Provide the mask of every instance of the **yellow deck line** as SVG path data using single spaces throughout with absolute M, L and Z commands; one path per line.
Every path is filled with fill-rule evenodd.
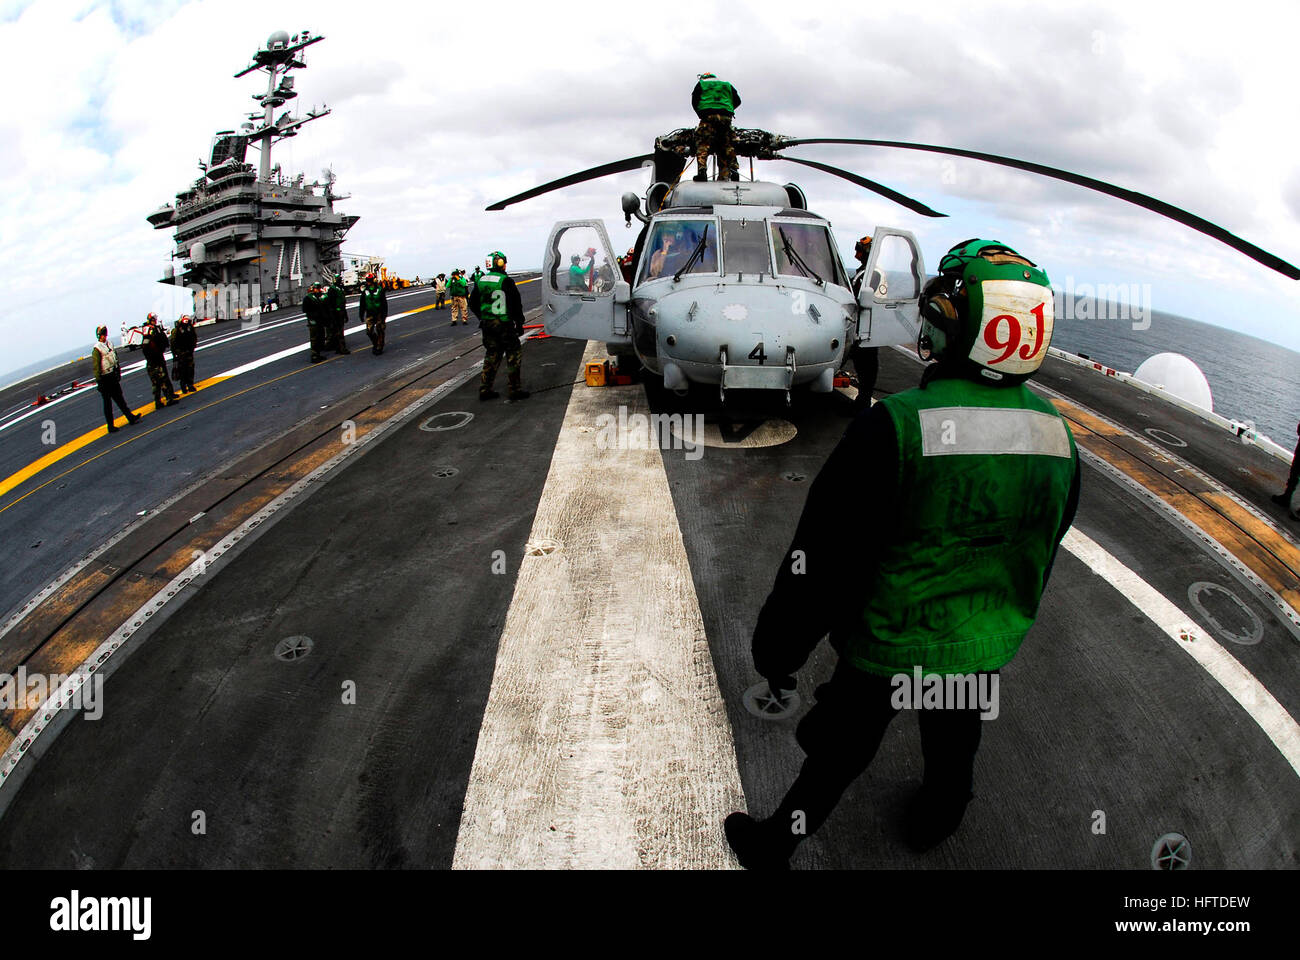
M 0 497 L 27 480 L 63 459 L 100 438 L 108 435 L 107 425 L 94 429 L 60 446 L 6 478 L 0 482 Z M 195 384 L 196 390 L 201 390 L 225 381 L 227 377 L 217 376 L 206 379 Z M 136 415 L 144 416 L 151 412 L 154 404 L 148 403 L 132 410 Z M 114 421 L 114 425 L 119 427 L 127 425 L 129 420 L 124 416 L 117 416 Z
M 96 428 L 60 446 L 0 481 L 0 497 L 28 480 L 98 439 L 108 435 L 107 426 Z M 195 384 L 196 390 L 201 390 L 228 380 L 229 376 L 224 374 L 205 379 Z M 408 316 L 434 309 L 432 304 L 396 314 L 392 319 Z M 153 403 L 147 403 L 132 412 L 143 417 L 153 411 Z M 124 426 L 129 423 L 123 415 L 114 420 L 114 426 Z M 519 282 L 524 283 L 535 282 L 542 278 L 538 277 Z M 0 513 L 19 500 L 0 508 Z M 230 397 L 241 395 L 237 392 Z

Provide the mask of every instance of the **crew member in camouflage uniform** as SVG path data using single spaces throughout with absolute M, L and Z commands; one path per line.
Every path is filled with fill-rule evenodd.
M 696 133 L 696 155 L 698 170 L 694 180 L 707 181 L 707 160 L 711 151 L 718 159 L 718 179 L 739 181 L 739 172 L 732 132 L 732 120 L 735 109 L 742 103 L 739 94 L 729 82 L 719 80 L 713 73 L 701 74 L 692 94 L 692 106 L 700 120 Z
M 452 316 L 451 325 L 455 326 L 458 316 L 462 325 L 467 325 L 469 285 L 462 269 L 456 269 L 448 282 L 448 290 L 451 296 L 452 304 Z
M 328 349 L 334 349 L 339 355 L 350 354 L 350 350 L 346 347 L 344 330 L 347 320 L 346 296 L 340 275 L 335 275 L 326 293 L 326 299 L 331 311 L 331 319 L 327 337 Z
M 179 402 L 179 398 L 168 375 L 165 354 L 169 347 L 168 339 L 155 314 L 149 313 L 144 331 L 141 347 L 152 386 L 156 411 L 174 402 Z
M 312 283 L 308 294 L 303 298 L 302 305 L 309 329 L 310 351 L 310 363 L 318 363 L 324 360 L 323 352 L 326 348 L 326 339 L 331 321 L 331 308 L 324 294 L 324 287 L 320 280 Z
M 488 271 L 480 276 L 469 296 L 469 309 L 479 318 L 485 352 L 479 395 L 481 402 L 496 398 L 500 394 L 491 389 L 499 365 L 504 357 L 509 387 L 508 398 L 511 402 L 527 398 L 531 394 L 521 388 L 521 335 L 523 331 L 524 317 L 521 298 L 515 283 L 506 273 L 506 257 L 501 251 L 495 251 L 487 259 Z
M 359 313 L 366 326 L 367 336 L 372 340 L 372 353 L 379 356 L 384 350 L 386 320 L 388 313 L 388 307 L 386 294 L 378 282 L 375 275 L 371 273 L 366 276 L 359 304 Z
M 194 355 L 197 344 L 197 334 L 190 316 L 182 314 L 175 323 L 171 332 L 171 347 L 173 359 L 173 369 L 179 389 L 183 393 L 196 391 L 194 384 Z

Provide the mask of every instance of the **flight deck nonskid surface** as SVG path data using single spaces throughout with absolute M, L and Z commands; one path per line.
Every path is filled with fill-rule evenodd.
M 483 844 L 507 835 L 521 866 L 627 862 L 601 812 L 536 829 L 566 831 L 563 860 L 550 860 L 553 837 L 527 835 L 534 826 L 495 822 L 480 798 L 525 789 L 494 778 L 528 773 L 485 767 L 475 753 L 485 712 L 499 725 L 538 723 L 522 700 L 502 701 L 493 681 L 512 604 L 521 603 L 519 569 L 541 503 L 572 391 L 608 410 L 647 401 L 641 386 L 594 393 L 579 385 L 582 344 L 550 339 L 525 345 L 525 378 L 535 395 L 523 405 L 478 404 L 472 381 L 442 398 L 339 471 L 219 570 L 109 677 L 103 720 L 72 722 L 34 766 L 0 822 L 0 862 L 7 866 L 444 867 L 474 857 L 460 833 L 462 806 L 472 794 Z M 829 823 L 796 854 L 795 867 L 999 867 L 1147 869 L 1155 838 L 1175 830 L 1192 840 L 1195 868 L 1295 867 L 1300 823 L 1294 769 L 1257 723 L 1199 665 L 1080 559 L 1063 548 L 1033 631 L 1002 677 L 1000 716 L 987 723 L 976 769 L 976 798 L 959 833 L 927 856 L 910 854 L 898 836 L 897 819 L 922 770 L 915 719 L 897 718 L 870 770 L 850 789 Z M 624 510 L 630 525 L 655 508 L 677 524 L 735 756 L 706 758 L 735 768 L 749 810 L 772 810 L 801 763 L 791 721 L 764 722 L 746 712 L 739 697 L 757 679 L 748 655 L 752 626 L 794 529 L 810 481 L 844 430 L 846 398 L 799 396 L 793 409 L 735 414 L 700 406 L 720 435 L 738 442 L 760 417 L 792 424 L 794 439 L 768 447 L 723 441 L 693 460 L 681 449 L 661 452 L 670 504 L 641 504 L 610 474 L 604 508 Z M 1270 607 L 1201 546 L 1098 469 L 1087 464 L 1077 527 L 1194 618 L 1190 586 L 1213 581 L 1242 603 L 1219 602 L 1214 612 L 1244 636 L 1252 614 L 1262 628 L 1256 643 L 1218 638 L 1294 717 L 1300 701 L 1292 665 L 1296 642 Z M 1190 444 L 1184 455 L 1258 506 L 1286 466 L 1201 428 L 1192 416 L 1158 401 L 1134 408 Z M 602 752 L 582 769 L 616 778 L 637 772 L 636 743 L 610 746 L 613 675 L 543 680 L 538 702 L 573 680 L 565 711 L 542 718 L 577 729 L 586 713 L 600 723 Z M 718 866 L 733 865 L 721 836 L 720 812 L 630 778 L 617 789 L 662 795 L 664 815 Z M 907 389 L 920 374 L 915 360 L 884 350 L 878 393 Z M 653 599 L 663 576 L 610 553 L 611 582 L 633 581 Z M 1117 419 L 1126 412 L 1111 381 L 1097 387 L 1085 370 L 1086 404 Z M 654 650 L 601 659 L 597 648 L 589 669 L 654 671 Z M 833 663 L 823 643 L 798 678 L 806 706 Z M 294 635 L 313 638 L 312 653 L 295 663 L 275 659 L 275 643 Z M 460 410 L 474 417 L 451 430 L 420 429 L 428 415 Z M 846 509 L 846 537 L 870 535 L 871 512 Z M 557 659 L 580 624 L 547 624 Z M 661 677 L 662 691 L 638 681 L 636 710 L 651 692 L 674 696 L 673 680 Z M 1043 381 L 1065 392 L 1072 386 L 1048 368 Z M 203 811 L 206 834 L 193 833 L 194 812 Z
M 8 546 L 0 595 L 0 611 L 11 611 L 86 553 L 201 480 L 230 467 L 241 456 L 340 399 L 450 345 L 477 342 L 477 326 L 449 326 L 449 309 L 431 310 L 435 295 L 430 287 L 390 293 L 390 321 L 386 353 L 373 357 L 364 332 L 349 335 L 350 356 L 331 355 L 327 363 L 309 365 L 306 322 L 292 310 L 269 312 L 257 329 L 245 330 L 236 321 L 200 328 L 196 365 L 198 382 L 301 345 L 299 351 L 186 396 L 180 404 L 154 412 L 147 376 L 142 369 L 124 373 L 122 384 L 128 403 L 146 412 L 140 424 L 100 437 L 0 496 L 0 537 Z M 11 476 L 71 440 L 103 428 L 100 394 L 91 386 L 56 403 L 30 409 L 25 420 L 0 422 L 0 478 Z M 41 377 L 0 391 L 5 409 L 34 394 Z M 537 305 L 536 283 L 519 286 L 526 310 Z M 140 362 L 140 354 L 121 350 L 118 356 L 125 370 Z M 355 322 L 356 306 L 350 303 L 350 324 Z

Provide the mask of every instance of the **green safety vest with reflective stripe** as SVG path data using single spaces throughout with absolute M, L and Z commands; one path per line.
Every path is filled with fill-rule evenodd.
M 468 283 L 462 276 L 454 276 L 448 282 L 448 291 L 452 297 L 457 297 L 466 296 L 468 292 Z
M 377 317 L 382 307 L 384 298 L 382 290 L 377 287 L 365 287 L 361 293 L 361 310 L 366 316 Z
M 701 89 L 698 110 L 702 112 L 714 110 L 720 110 L 734 115 L 735 106 L 734 89 L 729 82 L 712 78 L 699 81 Z
M 861 627 L 848 638 L 848 653 L 856 667 L 879 676 L 911 671 L 914 666 L 936 673 L 966 673 L 998 669 L 1013 658 L 1034 621 L 1076 468 L 1076 449 L 1067 424 L 1051 405 L 1024 386 L 994 387 L 960 379 L 937 379 L 925 386 L 882 399 L 897 434 L 900 503 L 890 504 L 885 527 L 879 531 L 878 569 L 862 614 Z
M 505 321 L 508 317 L 508 310 L 503 288 L 506 273 L 493 270 L 482 274 L 475 284 L 479 299 L 479 316 L 482 321 L 493 317 Z

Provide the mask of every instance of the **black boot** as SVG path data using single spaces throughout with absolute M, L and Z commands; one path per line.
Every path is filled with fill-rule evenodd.
M 529 391 L 521 389 L 512 389 L 509 393 L 507 398 L 509 402 L 514 402 L 526 399 L 531 395 Z
M 937 791 L 923 787 L 909 800 L 904 817 L 904 837 L 915 852 L 924 852 L 936 846 L 957 830 L 964 816 L 964 812 L 972 795 L 968 793 L 963 800 L 954 799 L 950 796 L 941 796 Z
M 777 841 L 767 823 L 758 821 L 746 813 L 734 812 L 724 820 L 724 832 L 728 843 L 743 867 L 748 870 L 765 871 L 780 871 L 789 869 L 789 858 L 788 843 L 784 846 Z
M 694 181 L 701 182 L 707 182 L 708 178 L 707 172 L 705 169 L 701 168 L 694 177 Z
M 499 398 L 500 394 L 492 389 L 484 390 L 480 389 L 479 396 L 480 401 L 485 401 Z
M 1293 489 L 1288 489 L 1281 494 L 1271 495 L 1271 500 L 1278 505 L 1289 508 L 1294 491 Z

